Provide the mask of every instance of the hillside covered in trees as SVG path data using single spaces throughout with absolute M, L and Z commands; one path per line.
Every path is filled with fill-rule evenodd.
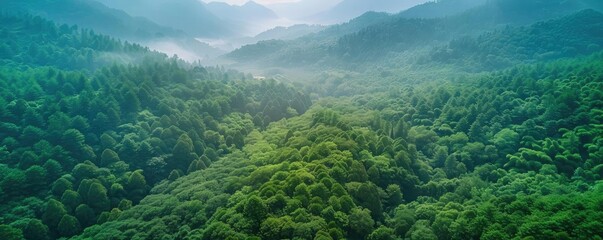
M 266 79 L 223 67 L 201 66 L 77 26 L 61 25 L 38 16 L 0 13 L 0 239 L 52 240 L 57 239 L 355 239 L 383 240 L 456 239 L 600 239 L 603 234 L 603 119 L 603 14 L 595 9 L 584 9 L 597 1 L 580 0 L 580 4 L 551 7 L 543 14 L 511 20 L 501 13 L 490 22 L 474 23 L 475 16 L 491 14 L 492 4 L 448 15 L 420 18 L 423 10 L 436 15 L 438 3 L 430 3 L 397 15 L 370 13 L 356 19 L 292 41 L 271 40 L 239 49 L 228 56 L 266 66 L 281 56 L 296 58 L 293 53 L 318 54 L 319 58 L 300 59 L 311 64 L 291 66 L 308 72 L 305 81 L 291 81 L 279 74 Z M 497 7 L 529 6 L 540 10 L 546 1 L 531 0 Z M 439 32 L 444 23 L 454 27 Z

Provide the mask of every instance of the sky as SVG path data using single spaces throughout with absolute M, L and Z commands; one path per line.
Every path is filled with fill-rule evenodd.
M 254 0 L 255 2 L 266 5 L 274 4 L 279 3 L 293 2 L 297 2 L 300 0 Z M 231 4 L 238 5 L 242 5 L 249 1 L 250 0 L 202 0 L 205 2 L 225 2 Z

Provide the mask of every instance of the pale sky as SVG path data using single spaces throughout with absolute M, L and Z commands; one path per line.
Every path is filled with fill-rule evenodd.
M 255 2 L 266 5 L 279 3 L 292 2 L 297 2 L 301 0 L 254 0 Z M 242 5 L 249 1 L 250 0 L 202 0 L 205 2 L 225 2 L 231 4 L 238 5 Z

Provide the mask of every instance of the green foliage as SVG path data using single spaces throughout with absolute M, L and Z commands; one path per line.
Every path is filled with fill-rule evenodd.
M 261 223 L 265 218 L 268 210 L 265 204 L 261 198 L 257 197 L 250 197 L 245 204 L 243 211 L 244 215 L 245 216 L 257 224 Z
M 77 234 L 81 232 L 81 227 L 77 219 L 74 217 L 70 215 L 64 215 L 59 223 L 57 228 L 58 232 L 61 236 L 68 237 L 70 237 Z
M 61 220 L 67 213 L 62 203 L 53 199 L 51 199 L 47 204 L 46 209 L 43 215 L 43 219 L 45 224 L 50 227 L 53 228 L 57 227 Z
M 25 238 L 25 239 L 32 240 L 45 240 L 49 238 L 49 230 L 47 226 L 43 224 L 41 220 L 35 219 L 31 219 L 23 230 L 23 234 Z
M 364 238 L 370 234 L 373 230 L 374 222 L 368 209 L 354 208 L 351 212 L 349 216 L 349 226 L 352 231 L 352 236 L 356 236 L 362 238 Z
M 120 159 L 117 153 L 114 151 L 110 149 L 106 149 L 102 152 L 101 157 L 101 163 L 100 161 L 101 166 L 108 166 L 113 163 L 120 161 Z
M 297 51 L 285 41 L 266 42 L 237 51 L 243 57 L 276 48 L 279 54 L 293 57 L 282 64 L 308 61 L 331 66 L 349 57 L 349 63 L 317 74 L 316 81 L 288 83 L 280 74 L 274 79 L 252 81 L 244 74 L 220 68 L 205 68 L 73 27 L 59 26 L 31 16 L 1 17 L 0 40 L 0 227 L 1 239 L 54 239 L 58 238 L 91 239 L 533 239 L 586 239 L 602 235 L 603 129 L 602 56 L 599 52 L 601 13 L 586 11 L 525 27 L 511 26 L 488 33 L 480 32 L 496 23 L 532 23 L 537 17 L 509 20 L 514 15 L 504 12 L 490 23 L 460 24 L 490 10 L 484 8 L 441 19 L 407 19 L 371 14 L 299 41 Z M 113 53 L 136 59 L 127 64 L 105 64 L 103 56 Z M 504 9 L 519 11 L 520 0 L 508 6 L 501 1 L 487 1 Z M 473 36 L 448 42 L 452 33 Z M 378 69 L 362 61 L 379 58 Z M 556 16 L 560 8 L 549 7 L 546 15 Z M 525 1 L 541 7 L 543 1 Z M 494 72 L 472 72 L 502 69 Z
M 13 240 L 19 240 L 24 238 L 22 233 L 21 230 L 11 227 L 12 226 L 2 224 L 1 226 L 0 224 L 0 236 L 2 239 Z
M 87 197 L 86 198 L 89 206 L 99 212 L 109 210 L 110 206 L 110 202 L 107 195 L 107 191 L 105 187 L 99 183 L 92 183 L 89 187 L 87 191 L 83 190 Z

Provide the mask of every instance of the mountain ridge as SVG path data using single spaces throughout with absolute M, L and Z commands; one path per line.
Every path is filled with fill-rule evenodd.
M 319 23 L 326 23 L 335 24 L 345 22 L 362 15 L 363 14 L 370 11 L 381 12 L 396 13 L 426 2 L 429 0 L 382 0 L 378 1 L 364 0 L 344 0 L 339 3 L 330 9 L 312 16 L 307 19 L 314 22 L 318 19 Z

